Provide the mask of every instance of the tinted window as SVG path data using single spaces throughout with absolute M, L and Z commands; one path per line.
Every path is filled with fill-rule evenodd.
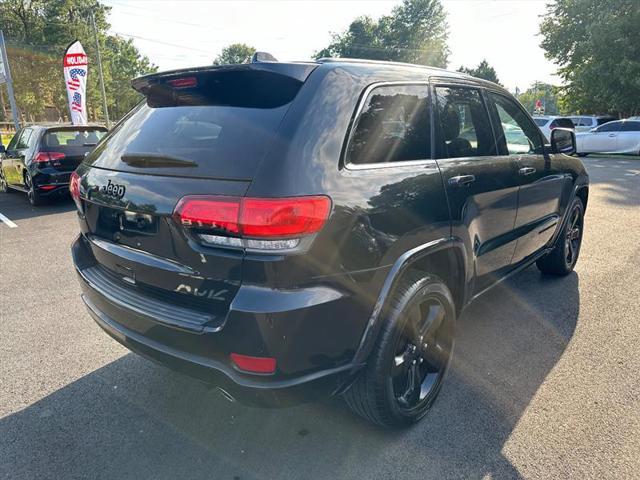
M 571 119 L 565 118 L 557 118 L 551 123 L 550 128 L 568 128 L 572 129 L 575 127 L 573 122 Z
M 162 79 L 150 86 L 141 88 L 148 98 L 126 116 L 87 157 L 85 162 L 100 167 L 123 171 L 147 173 L 151 169 L 156 173 L 171 175 L 222 178 L 251 179 L 259 163 L 264 157 L 275 139 L 276 133 L 302 82 L 280 75 L 255 71 L 231 72 L 225 70 L 198 74 L 195 81 L 189 76 L 187 87 L 182 84 L 172 89 L 171 84 Z
M 18 131 L 14 134 L 6 148 L 7 151 L 14 150 L 16 149 L 16 146 L 21 135 L 23 131 Z
M 365 100 L 364 106 L 355 126 L 347 151 L 347 162 L 355 164 L 369 164 L 418 160 L 430 158 L 430 115 L 428 106 L 427 89 L 426 85 L 409 85 L 405 86 L 384 86 L 373 89 Z
M 28 128 L 24 130 L 23 131 L 19 138 L 15 147 L 16 150 L 27 149 L 29 146 L 29 142 L 31 138 L 33 130 Z
M 436 91 L 436 101 L 438 113 L 440 138 L 439 142 L 441 152 L 439 156 L 443 158 L 453 158 L 496 155 L 495 143 L 487 111 L 478 90 L 468 88 L 450 87 L 438 87 Z
M 601 125 L 609 122 L 615 120 L 615 117 L 600 117 L 602 118 L 597 118 L 597 125 Z
M 528 153 L 541 153 L 543 148 L 543 141 L 539 131 L 531 120 L 519 106 L 513 101 L 501 95 L 489 93 L 489 96 L 494 103 L 499 117 L 502 130 L 498 132 L 498 142 L 501 152 L 508 152 L 509 155 L 516 155 Z M 570 120 L 566 119 L 573 128 L 573 125 Z
M 581 117 L 579 120 L 578 126 L 591 127 L 593 124 L 593 118 L 589 117 Z
M 534 117 L 534 122 L 540 127 L 541 127 L 547 124 L 548 120 L 547 119 L 535 118 Z
M 622 126 L 621 131 L 625 132 L 636 131 L 640 131 L 640 122 L 634 121 L 625 121 L 627 122 L 623 122 Z
M 615 122 L 611 122 L 604 124 L 597 129 L 598 132 L 616 132 L 620 130 L 622 122 L 616 121 Z

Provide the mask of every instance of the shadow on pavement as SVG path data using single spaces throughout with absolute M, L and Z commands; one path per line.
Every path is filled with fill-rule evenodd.
M 592 193 L 596 187 L 599 193 L 603 196 L 606 202 L 617 205 L 626 206 L 635 206 L 640 205 L 640 160 L 636 157 L 613 156 L 599 157 L 590 157 L 582 159 L 589 174 Z
M 22 410 L 0 420 L 0 478 L 149 478 L 158 479 L 373 478 L 520 478 L 519 473 L 501 451 L 542 382 L 561 357 L 574 332 L 579 312 L 579 280 L 576 273 L 561 279 L 540 276 L 534 266 L 493 290 L 469 307 L 458 323 L 458 339 L 451 371 L 440 396 L 428 417 L 414 428 L 399 432 L 382 431 L 351 415 L 338 400 L 279 410 L 254 409 L 227 402 L 210 387 L 129 354 L 66 386 Z
M 53 198 L 47 203 L 41 206 L 35 207 L 30 205 L 26 194 L 21 192 L 15 192 L 10 194 L 0 193 L 0 212 L 14 222 L 20 220 L 55 214 L 63 213 L 72 211 L 76 208 L 74 203 L 70 196 L 66 195 Z

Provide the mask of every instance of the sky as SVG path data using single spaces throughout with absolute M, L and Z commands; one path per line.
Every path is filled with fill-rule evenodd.
M 280 60 L 309 60 L 314 53 L 330 43 L 332 33 L 343 32 L 354 18 L 366 14 L 376 19 L 390 12 L 400 1 L 376 0 L 246 0 L 226 1 L 196 0 L 102 0 L 112 8 L 110 16 L 111 32 L 132 39 L 140 51 L 162 70 L 210 64 L 224 46 L 239 42 L 246 43 L 262 51 L 267 51 Z M 450 55 L 448 68 L 454 70 L 462 66 L 473 67 L 485 58 L 496 70 L 501 83 L 513 91 L 517 86 L 523 91 L 536 81 L 559 84 L 561 79 L 554 75 L 557 66 L 545 59 L 537 29 L 548 0 L 441 0 L 448 14 Z

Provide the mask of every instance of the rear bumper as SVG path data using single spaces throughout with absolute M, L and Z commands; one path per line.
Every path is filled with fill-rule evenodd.
M 69 194 L 69 185 L 71 172 L 61 172 L 51 168 L 37 170 L 37 171 L 32 177 L 39 194 L 43 196 L 52 196 L 65 195 Z
M 82 290 L 82 298 L 91 316 L 105 332 L 130 350 L 176 370 L 217 386 L 234 399 L 246 404 L 266 406 L 284 406 L 313 400 L 335 394 L 343 390 L 349 383 L 357 369 L 348 361 L 327 361 L 315 368 L 305 368 L 299 373 L 278 370 L 274 375 L 253 375 L 236 370 L 229 360 L 229 352 L 237 349 L 241 353 L 246 353 L 241 349 L 249 343 L 266 353 L 287 351 L 290 358 L 285 358 L 282 353 L 275 354 L 279 365 L 291 365 L 300 351 L 295 338 L 285 338 L 274 331 L 273 325 L 278 323 L 278 316 L 253 311 L 249 317 L 247 312 L 235 312 L 231 309 L 221 328 L 195 332 L 162 322 L 135 308 L 129 308 L 120 301 L 118 291 L 104 291 L 105 285 L 97 285 L 85 274 L 87 259 L 82 244 L 83 240 L 80 236 L 72 248 L 74 262 Z M 297 312 L 300 317 L 310 316 L 309 312 Z M 284 315 L 282 323 L 287 323 L 288 319 Z M 300 344 L 304 344 L 305 339 L 300 337 Z

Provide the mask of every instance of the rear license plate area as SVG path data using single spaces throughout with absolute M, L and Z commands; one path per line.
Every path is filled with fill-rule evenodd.
M 158 231 L 158 222 L 156 217 L 150 214 L 129 211 L 125 211 L 118 214 L 119 229 L 123 232 L 133 233 L 145 235 L 155 235 Z

